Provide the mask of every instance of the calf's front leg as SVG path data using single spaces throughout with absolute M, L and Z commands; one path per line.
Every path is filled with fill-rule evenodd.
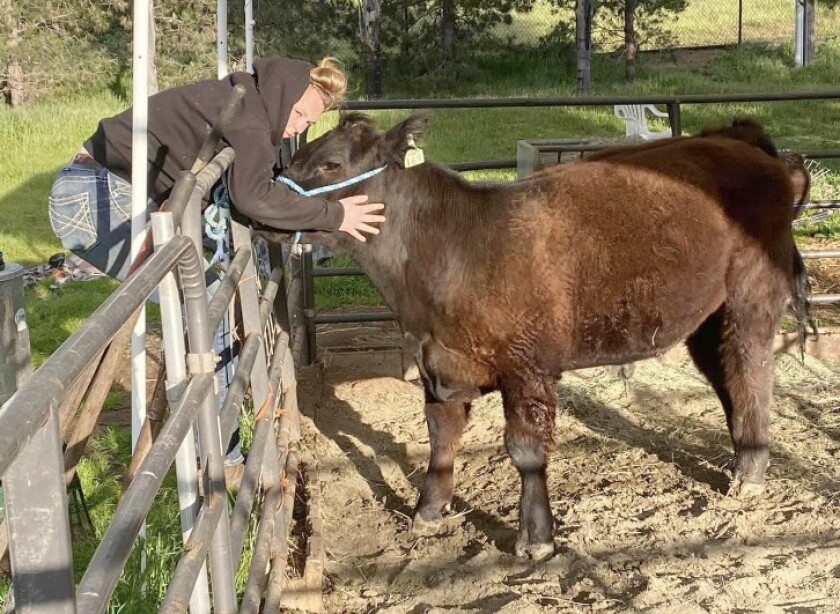
M 467 421 L 471 403 L 460 401 L 438 402 L 428 398 L 425 409 L 431 448 L 430 460 L 424 482 L 413 518 L 412 531 L 419 533 L 434 533 L 444 518 L 443 514 L 449 509 L 453 497 L 454 479 L 453 472 L 454 462 Z

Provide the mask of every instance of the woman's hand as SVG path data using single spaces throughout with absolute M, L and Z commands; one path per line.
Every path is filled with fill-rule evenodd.
M 379 234 L 379 229 L 371 225 L 380 223 L 385 221 L 385 216 L 373 213 L 384 209 L 384 203 L 367 203 L 368 195 L 358 195 L 340 199 L 344 212 L 344 217 L 339 230 L 352 236 L 363 243 L 367 238 L 361 233 Z

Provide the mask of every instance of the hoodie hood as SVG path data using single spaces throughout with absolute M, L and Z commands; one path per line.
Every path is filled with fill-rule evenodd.
M 255 61 L 253 79 L 269 120 L 271 132 L 271 140 L 274 145 L 279 145 L 293 106 L 304 93 L 310 81 L 309 72 L 313 66 L 307 61 L 282 58 L 270 58 Z

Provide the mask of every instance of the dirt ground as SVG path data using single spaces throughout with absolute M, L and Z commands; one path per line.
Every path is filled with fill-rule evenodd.
M 557 449 L 551 456 L 549 483 L 559 552 L 540 565 L 513 556 L 519 494 L 518 478 L 502 447 L 503 418 L 500 397 L 495 393 L 475 403 L 456 468 L 455 517 L 442 535 L 416 539 L 407 529 L 423 474 L 429 449 L 420 387 L 402 380 L 399 352 L 336 354 L 327 351 L 324 365 L 303 371 L 300 404 L 306 414 L 305 443 L 319 461 L 323 494 L 327 564 L 326 609 L 330 612 L 652 612 L 840 612 L 840 377 L 836 365 L 779 355 L 771 429 L 772 445 L 767 492 L 759 499 L 743 501 L 727 496 L 731 448 L 720 404 L 684 354 L 638 363 L 628 384 L 607 368 L 568 373 L 558 385 Z

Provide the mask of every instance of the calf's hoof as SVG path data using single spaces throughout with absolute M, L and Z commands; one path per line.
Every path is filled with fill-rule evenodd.
M 432 509 L 426 508 L 416 511 L 412 520 L 411 533 L 419 537 L 433 536 L 438 534 L 443 531 L 446 525 L 447 515 L 451 509 L 448 504 L 440 510 L 433 508 Z
M 535 561 L 543 561 L 548 559 L 554 555 L 556 550 L 554 541 L 543 543 L 533 543 L 524 538 L 519 538 L 515 546 L 515 554 L 521 558 L 528 558 Z
M 428 537 L 436 535 L 442 530 L 444 526 L 443 517 L 430 519 L 425 519 L 418 513 L 413 517 L 410 532 L 417 537 Z
M 747 499 L 760 496 L 765 490 L 765 483 L 762 481 L 755 481 L 743 478 L 736 475 L 730 486 L 728 494 L 733 497 L 741 499 Z

